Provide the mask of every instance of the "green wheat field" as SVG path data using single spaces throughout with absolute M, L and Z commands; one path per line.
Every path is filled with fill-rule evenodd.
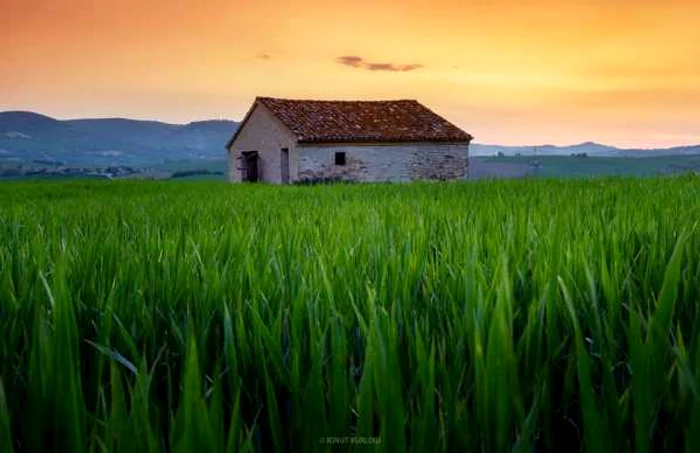
M 0 452 L 300 452 L 333 451 L 428 452 L 603 452 L 700 451 L 700 206 L 700 178 L 685 176 L 677 178 L 509 181 L 285 187 L 204 182 L 25 182 L 0 184 Z

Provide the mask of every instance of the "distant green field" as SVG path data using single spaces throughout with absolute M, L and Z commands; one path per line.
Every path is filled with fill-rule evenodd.
M 577 158 L 568 156 L 510 157 L 474 157 L 476 164 L 497 165 L 509 164 L 518 167 L 528 166 L 537 162 L 541 165 L 538 169 L 533 166 L 527 175 L 538 177 L 577 177 L 600 176 L 637 176 L 644 177 L 667 174 L 681 173 L 700 170 L 700 156 L 679 156 L 647 157 L 640 158 L 624 157 L 595 157 Z
M 579 452 L 700 452 L 700 179 L 686 178 L 534 180 L 295 187 L 207 182 L 87 181 L 0 184 L 0 452 L 367 452 Z
M 479 163 L 496 164 L 511 164 L 517 166 L 527 166 L 531 163 L 539 162 L 541 167 L 530 169 L 529 176 L 550 178 L 567 177 L 612 176 L 638 176 L 643 177 L 682 173 L 690 171 L 700 171 L 700 156 L 680 156 L 671 156 L 637 158 L 625 157 L 598 157 L 576 158 L 568 156 L 522 157 L 477 157 L 471 158 Z M 227 160 L 215 160 L 169 162 L 152 168 L 160 171 L 175 172 L 198 170 L 227 173 Z M 226 180 L 225 174 L 218 177 L 208 178 Z M 499 176 L 506 177 L 510 176 L 507 171 Z M 189 179 L 198 179 L 196 175 Z
M 228 167 L 228 163 L 226 159 L 202 159 L 200 160 L 170 161 L 165 163 L 148 167 L 157 170 L 171 172 L 180 171 L 203 170 L 214 172 L 226 172 Z
M 226 159 L 198 159 L 196 160 L 170 161 L 160 164 L 154 164 L 143 166 L 123 167 L 129 170 L 119 174 L 113 174 L 114 178 L 139 179 L 164 179 L 168 178 L 194 180 L 226 180 L 227 164 Z M 0 181 L 11 180 L 52 180 L 59 179 L 68 180 L 80 178 L 105 179 L 105 176 L 99 176 L 89 175 L 91 171 L 97 170 L 104 173 L 111 167 L 116 168 L 120 166 L 90 165 L 64 166 L 73 170 L 68 174 L 55 173 L 64 167 L 63 165 L 50 165 L 42 163 L 0 159 Z M 45 169 L 41 174 L 36 172 Z
M 627 176 L 646 177 L 660 175 L 678 174 L 700 171 L 700 156 L 673 156 L 638 158 L 618 157 L 599 157 L 577 158 L 567 156 L 523 157 L 498 157 L 476 156 L 470 159 L 470 174 L 473 179 L 490 178 L 534 177 L 555 178 L 584 177 Z M 136 173 L 118 176 L 128 178 L 140 178 L 202 180 L 223 181 L 227 179 L 227 161 L 223 159 L 199 159 L 195 160 L 170 161 L 160 164 L 134 167 Z M 34 175 L 28 179 L 73 179 L 75 175 L 62 176 L 58 175 Z M 23 164 L 25 169 L 56 168 L 56 166 L 45 166 L 35 163 Z M 23 176 L 7 175 L 0 171 L 0 180 L 19 179 L 27 179 Z M 17 166 L 17 162 L 0 160 L 0 168 Z M 103 168 L 105 167 L 86 166 L 81 168 Z
M 193 175 L 179 176 L 177 175 L 171 176 L 170 180 L 175 181 L 227 181 L 227 175 L 215 174 L 191 174 Z

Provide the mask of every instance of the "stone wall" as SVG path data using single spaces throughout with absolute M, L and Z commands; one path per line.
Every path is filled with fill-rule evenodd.
M 298 153 L 296 147 L 296 140 L 293 134 L 284 126 L 278 120 L 264 105 L 257 104 L 253 109 L 237 135 L 229 150 L 228 160 L 229 180 L 233 182 L 240 182 L 242 177 L 241 162 L 240 158 L 243 152 L 257 151 L 259 156 L 258 167 L 259 177 L 261 181 L 281 184 L 282 173 L 281 168 L 281 148 L 287 148 L 289 152 L 289 169 L 290 181 L 295 181 L 298 176 Z
M 464 144 L 429 144 L 422 145 L 411 155 L 411 179 L 416 180 L 426 179 L 427 180 L 444 180 L 463 179 L 467 177 L 468 171 L 468 145 Z
M 425 179 L 438 179 L 442 180 L 466 178 L 468 169 L 468 143 L 404 143 L 402 144 L 372 144 L 302 145 L 298 147 L 298 176 L 300 180 L 328 179 L 328 178 L 353 181 L 370 182 L 392 181 L 397 182 Z M 346 166 L 335 166 L 335 156 L 337 152 L 346 152 Z

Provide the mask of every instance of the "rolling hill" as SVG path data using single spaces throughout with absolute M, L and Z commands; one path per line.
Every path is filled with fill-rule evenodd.
M 59 165 L 118 165 L 147 166 L 172 161 L 212 159 L 221 159 L 225 157 L 225 144 L 235 130 L 238 124 L 232 121 L 215 120 L 194 122 L 184 125 L 116 118 L 112 119 L 95 119 L 59 120 L 31 112 L 2 112 L 0 116 L 0 160 L 52 163 Z
M 532 146 L 509 146 L 478 144 L 471 144 L 469 153 L 474 156 L 494 156 L 501 153 L 505 156 L 569 156 L 573 154 L 585 154 L 591 157 L 629 157 L 634 158 L 688 155 L 700 155 L 700 145 L 666 148 L 634 149 L 618 148 L 593 142 L 584 143 L 567 146 L 544 145 Z

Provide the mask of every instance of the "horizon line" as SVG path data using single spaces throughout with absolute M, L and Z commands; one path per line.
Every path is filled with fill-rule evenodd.
M 171 122 L 149 117 L 104 116 L 86 117 L 58 117 L 30 110 L 2 110 L 0 115 L 10 113 L 31 114 L 47 118 L 58 122 L 78 121 L 121 120 L 139 122 L 153 122 L 173 126 L 185 126 L 196 123 L 215 121 L 231 122 L 240 125 L 244 119 L 218 118 L 211 117 L 204 119 L 193 120 L 186 122 Z M 666 145 L 655 147 L 645 147 L 639 146 L 635 147 L 611 145 L 590 140 L 579 142 L 571 142 L 568 144 L 558 144 L 543 142 L 535 144 L 530 143 L 524 144 L 514 144 L 510 145 L 485 142 L 473 142 L 474 145 L 499 147 L 506 148 L 510 147 L 527 148 L 548 147 L 565 148 L 584 145 L 594 145 L 612 148 L 625 151 L 642 150 L 670 150 L 680 148 L 687 148 L 700 146 L 700 142 L 677 145 Z

